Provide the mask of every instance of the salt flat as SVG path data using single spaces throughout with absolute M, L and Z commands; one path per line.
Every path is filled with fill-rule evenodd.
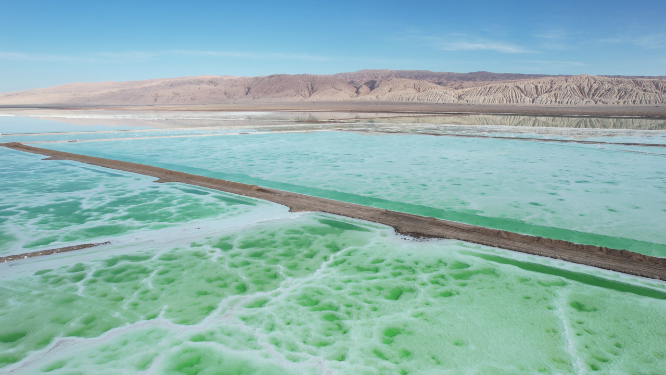
M 418 372 L 551 373 L 659 371 L 664 356 L 666 284 L 517 253 L 447 240 L 416 242 L 397 237 L 388 227 L 321 214 L 303 214 L 240 228 L 228 228 L 204 237 L 193 235 L 128 246 L 106 246 L 83 251 L 1 265 L 0 289 L 1 321 L 12 326 L 1 334 L 2 363 L 6 371 L 63 373 L 120 371 L 179 374 L 210 370 L 278 374 Z
M 187 232 L 209 230 L 227 225 L 239 225 L 243 222 L 253 222 L 259 219 L 249 214 L 253 206 L 266 206 L 264 218 L 278 217 L 286 212 L 284 208 L 261 201 L 241 198 L 218 192 L 213 192 L 180 184 L 156 184 L 149 177 L 62 161 L 44 162 L 40 156 L 12 151 L 5 148 L 0 148 L 0 188 L 3 193 L 0 198 L 0 257 L 90 242 L 117 241 L 134 241 L 149 232 L 158 231 L 162 237 L 172 235 L 174 226 Z
M 352 134 L 344 132 L 265 134 L 233 136 L 152 139 L 119 141 L 41 144 L 46 148 L 112 159 L 136 162 L 184 172 L 416 214 L 545 237 L 628 250 L 655 256 L 666 257 L 666 237 L 660 223 L 666 212 L 666 176 L 664 172 L 664 156 L 589 145 L 547 143 L 476 138 L 455 138 L 418 135 Z
M 177 374 L 216 372 L 277 374 L 482 373 L 609 373 L 660 372 L 666 355 L 666 283 L 580 265 L 453 240 L 417 240 L 397 235 L 392 228 L 370 222 L 321 213 L 291 213 L 281 205 L 178 183 L 155 184 L 150 177 L 68 161 L 52 160 L 0 148 L 3 197 L 0 209 L 5 254 L 93 241 L 112 241 L 98 247 L 0 264 L 0 371 L 23 373 L 109 373 L 113 371 Z M 662 257 L 663 233 L 664 156 L 638 152 L 648 147 L 607 146 L 482 138 L 439 137 L 415 134 L 352 133 L 347 131 L 263 134 L 251 126 L 244 135 L 226 130 L 206 136 L 203 129 L 157 129 L 151 139 L 139 139 L 144 132 L 126 132 L 125 139 L 107 140 L 120 133 L 44 134 L 37 136 L 3 136 L 0 140 L 34 140 L 37 146 L 136 162 L 335 199 L 492 226 L 627 247 Z M 659 142 L 659 131 L 595 137 L 606 141 L 626 139 Z M 410 131 L 429 130 L 388 121 L 384 125 L 367 121 L 357 125 L 369 131 L 392 127 Z M 511 127 L 477 128 L 473 134 L 526 136 Z M 545 138 L 590 139 L 560 134 L 542 134 Z M 471 132 L 457 127 L 456 134 Z

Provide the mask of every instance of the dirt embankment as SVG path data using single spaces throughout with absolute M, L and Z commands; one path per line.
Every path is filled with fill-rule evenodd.
M 531 116 L 584 116 L 605 118 L 612 117 L 629 117 L 659 119 L 666 119 L 666 104 L 656 105 L 547 105 L 525 104 L 481 104 L 402 102 L 378 101 L 322 101 L 315 100 L 295 102 L 237 102 L 213 104 L 167 104 L 141 105 L 84 104 L 4 104 L 0 102 L 0 110 L 78 110 L 149 111 L 179 111 L 256 112 L 293 111 L 316 112 L 322 111 L 329 112 L 387 113 L 393 114 L 400 113 L 408 115 L 442 115 L 487 114 Z
M 570 242 L 526 235 L 398 212 L 287 192 L 223 180 L 184 173 L 146 165 L 81 155 L 29 146 L 14 142 L 0 144 L 5 147 L 20 151 L 49 156 L 46 160 L 70 160 L 108 168 L 146 175 L 158 178 L 158 182 L 179 182 L 270 201 L 287 206 L 294 212 L 307 211 L 324 212 L 379 223 L 393 227 L 398 233 L 419 237 L 454 239 L 577 263 L 654 279 L 666 280 L 666 259 L 648 256 L 628 251 L 588 245 L 577 244 Z
M 344 131 L 360 133 L 373 133 L 396 134 L 403 134 L 436 136 L 468 138 L 484 138 L 497 139 L 540 142 L 553 143 L 573 143 L 595 145 L 614 145 L 648 147 L 666 148 L 666 144 L 634 143 L 609 142 L 595 141 L 589 141 L 565 139 L 539 138 L 521 137 L 492 136 L 480 135 L 458 134 L 434 133 L 421 132 L 415 133 L 400 131 L 368 130 L 364 129 L 343 129 Z
M 59 253 L 67 252 L 89 248 L 101 245 L 110 244 L 110 242 L 106 241 L 108 242 L 98 243 L 82 244 L 71 246 L 45 250 L 26 253 L 8 256 L 4 257 L 0 257 L 0 263 L 23 259 L 48 255 Z

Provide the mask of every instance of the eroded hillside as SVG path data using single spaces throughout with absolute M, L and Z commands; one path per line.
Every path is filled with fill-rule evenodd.
M 360 101 L 493 104 L 586 105 L 641 105 L 666 103 L 666 80 L 659 78 L 629 78 L 582 75 L 576 76 L 538 76 L 481 72 L 460 74 L 417 71 L 364 70 L 359 72 L 330 75 L 276 75 L 257 77 L 206 76 L 126 82 L 76 83 L 47 88 L 0 94 L 0 105 L 31 105 L 54 104 L 89 105 L 109 105 L 220 104 L 242 102 Z

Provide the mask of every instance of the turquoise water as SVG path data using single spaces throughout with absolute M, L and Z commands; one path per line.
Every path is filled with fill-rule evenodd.
M 36 142 L 35 146 L 44 142 L 81 141 L 90 141 L 105 140 L 123 138 L 168 137 L 206 135 L 232 133 L 241 131 L 246 132 L 255 131 L 250 129 L 217 129 L 213 130 L 209 129 L 174 129 L 162 130 L 152 129 L 150 130 L 114 131 L 102 131 L 51 133 L 43 133 L 31 135 L 1 135 L 0 142 L 23 142 L 31 144 Z
M 546 237 L 629 250 L 666 258 L 666 156 L 653 154 L 651 148 L 565 144 L 492 139 L 439 137 L 418 135 L 357 134 L 341 132 L 303 134 L 275 134 L 217 137 L 155 139 L 82 143 L 42 144 L 46 148 L 152 165 L 169 169 L 372 206 Z
M 376 126 L 372 131 L 377 131 L 410 134 L 472 136 L 515 138 L 528 138 L 532 139 L 581 141 L 603 143 L 636 143 L 648 145 L 662 145 L 666 145 L 666 131 L 607 130 L 609 131 L 556 128 L 527 128 L 500 126 L 461 126 L 457 125 L 413 126 L 392 126 Z M 665 152 L 659 148 L 653 148 L 657 152 Z
M 88 125 L 84 126 L 71 124 L 63 122 L 45 119 L 24 117 L 14 116 L 0 115 L 0 134 L 5 135 L 9 134 L 24 133 L 62 132 L 95 131 L 125 130 L 136 129 L 142 129 L 138 126 L 118 125 L 109 126 L 103 125 Z
M 485 127 L 491 127 L 506 126 L 522 128 L 531 128 L 535 131 L 542 129 L 555 128 L 577 130 L 634 130 L 661 131 L 666 130 L 666 119 L 653 119 L 634 117 L 600 117 L 578 116 L 543 116 L 508 114 L 503 115 L 493 114 L 488 115 L 480 114 L 461 114 L 459 115 L 428 115 L 388 118 L 380 119 L 385 123 L 420 125 L 424 126 L 451 125 Z
M 270 207 L 265 217 L 282 216 L 288 209 L 269 203 L 175 183 L 155 184 L 153 178 L 66 161 L 41 161 L 45 157 L 0 148 L 0 256 L 4 256 L 83 243 L 113 241 L 124 241 L 135 238 L 146 232 L 160 230 L 163 235 L 173 234 L 173 227 L 179 226 L 185 230 L 204 230 L 221 226 L 233 219 L 235 224 L 258 219 L 250 214 L 255 207 Z
M 193 235 L 126 246 L 115 245 L 0 265 L 0 366 L 21 373 L 78 374 L 134 373 L 161 374 L 497 374 L 660 373 L 666 360 L 666 284 L 522 254 L 448 240 L 417 242 L 398 237 L 388 227 L 327 215 L 305 213 L 239 228 L 229 228 L 205 236 Z
M 509 374 L 660 373 L 666 362 L 666 283 L 524 254 L 450 240 L 415 241 L 396 235 L 391 228 L 369 222 L 316 213 L 290 213 L 281 205 L 179 184 L 155 184 L 152 178 L 66 161 L 41 161 L 41 157 L 0 148 L 1 230 L 13 236 L 5 253 L 29 251 L 75 243 L 111 240 L 109 245 L 0 264 L 0 373 L 97 374 L 137 373 L 152 374 Z M 46 238 L 56 240 L 32 247 L 31 242 Z M 108 226 L 123 226 L 121 232 L 106 232 Z

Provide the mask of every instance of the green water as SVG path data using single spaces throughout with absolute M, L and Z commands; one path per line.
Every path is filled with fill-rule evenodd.
M 179 184 L 155 184 L 153 178 L 63 161 L 42 161 L 42 156 L 27 154 L 0 148 L 0 256 L 16 254 L 47 248 L 53 248 L 81 243 L 114 240 L 162 229 L 163 235 L 171 233 L 173 227 L 207 228 L 220 226 L 219 220 L 241 220 L 257 206 L 274 207 L 268 215 L 278 215 L 287 209 L 269 203 Z
M 1 196 L 0 229 L 5 253 L 31 251 L 65 244 L 109 240 L 113 243 L 84 250 L 0 264 L 0 373 L 42 374 L 106 374 L 129 373 L 164 374 L 558 374 L 616 373 L 659 374 L 666 365 L 666 283 L 638 278 L 584 266 L 450 240 L 414 241 L 397 236 L 391 228 L 363 221 L 315 213 L 291 213 L 279 205 L 179 184 L 155 184 L 151 178 L 65 161 L 40 161 L 41 157 L 0 149 Z M 370 199 L 370 203 L 396 205 L 400 202 L 345 193 L 351 199 Z
M 602 148 L 592 145 L 562 144 L 490 139 L 437 137 L 417 135 L 363 135 L 338 132 L 304 134 L 278 134 L 168 139 L 82 143 L 45 144 L 44 147 L 76 153 L 147 164 L 169 169 L 405 212 L 534 235 L 633 251 L 666 258 L 666 230 L 663 224 L 666 217 L 666 157 L 628 150 Z
M 396 236 L 390 229 L 370 223 L 320 214 L 298 214 L 289 218 L 238 228 L 229 228 L 207 237 L 196 236 L 147 244 L 115 246 L 22 261 L 11 267 L 3 264 L 0 280 L 0 366 L 23 373 L 76 374 L 136 373 L 173 374 L 380 374 L 480 373 L 489 374 L 660 373 L 666 362 L 666 284 L 633 278 L 615 273 L 454 241 L 411 242 Z

